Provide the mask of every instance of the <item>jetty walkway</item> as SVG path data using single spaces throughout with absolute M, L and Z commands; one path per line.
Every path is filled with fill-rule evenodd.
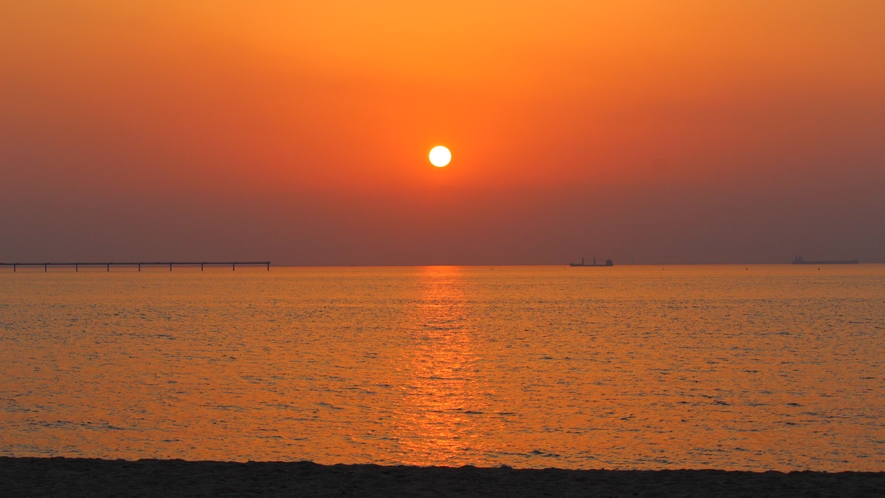
M 0 262 L 0 268 L 7 267 L 12 267 L 14 273 L 18 267 L 44 267 L 44 272 L 48 272 L 48 267 L 72 267 L 78 272 L 80 267 L 106 267 L 108 273 L 112 266 L 123 267 L 137 267 L 140 272 L 143 265 L 149 267 L 160 266 L 168 266 L 171 272 L 174 266 L 188 266 L 192 267 L 199 266 L 202 272 L 206 266 L 231 266 L 234 272 L 237 266 L 265 266 L 269 272 L 271 261 L 233 261 L 229 262 L 211 261 L 168 261 L 166 262 L 42 262 L 8 263 Z

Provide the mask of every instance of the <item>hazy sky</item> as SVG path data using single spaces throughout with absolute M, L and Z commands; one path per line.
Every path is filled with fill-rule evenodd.
M 554 264 L 596 255 L 625 263 L 786 262 L 799 252 L 807 258 L 847 258 L 885 263 L 885 1 L 564 1 L 365 1 L 101 0 L 77 1 L 0 0 L 0 260 L 268 259 L 281 264 Z M 452 149 L 453 162 L 442 170 L 429 165 L 427 151 L 439 143 Z

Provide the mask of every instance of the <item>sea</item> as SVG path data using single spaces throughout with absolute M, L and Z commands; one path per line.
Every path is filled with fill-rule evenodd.
M 312 461 L 318 463 L 592 469 L 675 469 L 885 471 L 885 265 L 699 265 L 586 267 L 543 266 L 272 268 L 169 268 L 24 269 L 0 271 L 0 456 L 251 461 Z

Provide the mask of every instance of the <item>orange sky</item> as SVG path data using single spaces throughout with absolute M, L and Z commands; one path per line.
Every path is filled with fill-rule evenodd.
M 300 196 L 353 209 L 373 209 L 393 225 L 424 224 L 401 215 L 453 209 L 451 205 L 428 205 L 424 193 L 453 188 L 460 203 L 478 206 L 468 216 L 490 225 L 494 215 L 482 199 L 523 197 L 558 198 L 560 189 L 612 187 L 635 196 L 642 189 L 717 189 L 749 200 L 762 190 L 774 200 L 796 198 L 812 202 L 822 187 L 839 186 L 828 202 L 856 202 L 859 188 L 885 184 L 885 37 L 885 3 L 878 1 L 521 1 L 378 2 L 198 1 L 0 1 L 0 189 L 7 210 L 23 213 L 42 201 L 82 203 L 85 198 L 142 199 L 149 204 L 167 196 L 199 196 L 183 209 L 186 216 L 231 199 Z M 425 155 L 437 143 L 450 146 L 455 160 L 444 170 L 431 167 Z M 7 240 L 0 248 L 0 258 L 27 259 L 38 247 Z M 856 250 L 885 259 L 881 229 Z M 873 206 L 856 230 L 885 225 L 885 216 Z M 585 252 L 583 239 L 571 240 L 554 254 Z M 271 251 L 293 264 L 310 262 L 276 247 Z M 482 251 L 464 248 L 462 261 L 482 261 Z M 381 242 L 377 255 L 362 262 L 399 262 L 381 257 L 390 251 Z M 604 247 L 628 247 L 626 240 L 611 234 Z M 300 225 L 273 209 L 276 223 Z M 712 245 L 700 260 L 721 260 Z M 523 257 L 525 263 L 552 259 L 552 254 Z M 427 262 L 448 262 L 444 254 L 428 255 Z M 262 244 L 271 249 L 275 239 L 267 234 Z M 538 234 L 550 221 L 537 219 Z M 589 226 L 582 237 L 596 239 Z M 531 213 L 531 204 L 514 207 Z

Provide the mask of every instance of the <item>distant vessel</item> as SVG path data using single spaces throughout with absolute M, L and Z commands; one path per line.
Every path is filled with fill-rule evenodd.
M 585 263 L 583 256 L 581 263 L 570 263 L 570 266 L 574 267 L 597 266 L 607 266 L 609 267 L 613 266 L 613 261 L 610 259 L 606 259 L 605 263 L 601 263 L 597 264 L 595 256 L 592 263 Z
M 802 256 L 797 255 L 791 264 L 795 264 L 802 265 L 800 264 L 816 265 L 839 264 L 859 264 L 859 260 L 833 260 L 811 261 L 805 261 Z

